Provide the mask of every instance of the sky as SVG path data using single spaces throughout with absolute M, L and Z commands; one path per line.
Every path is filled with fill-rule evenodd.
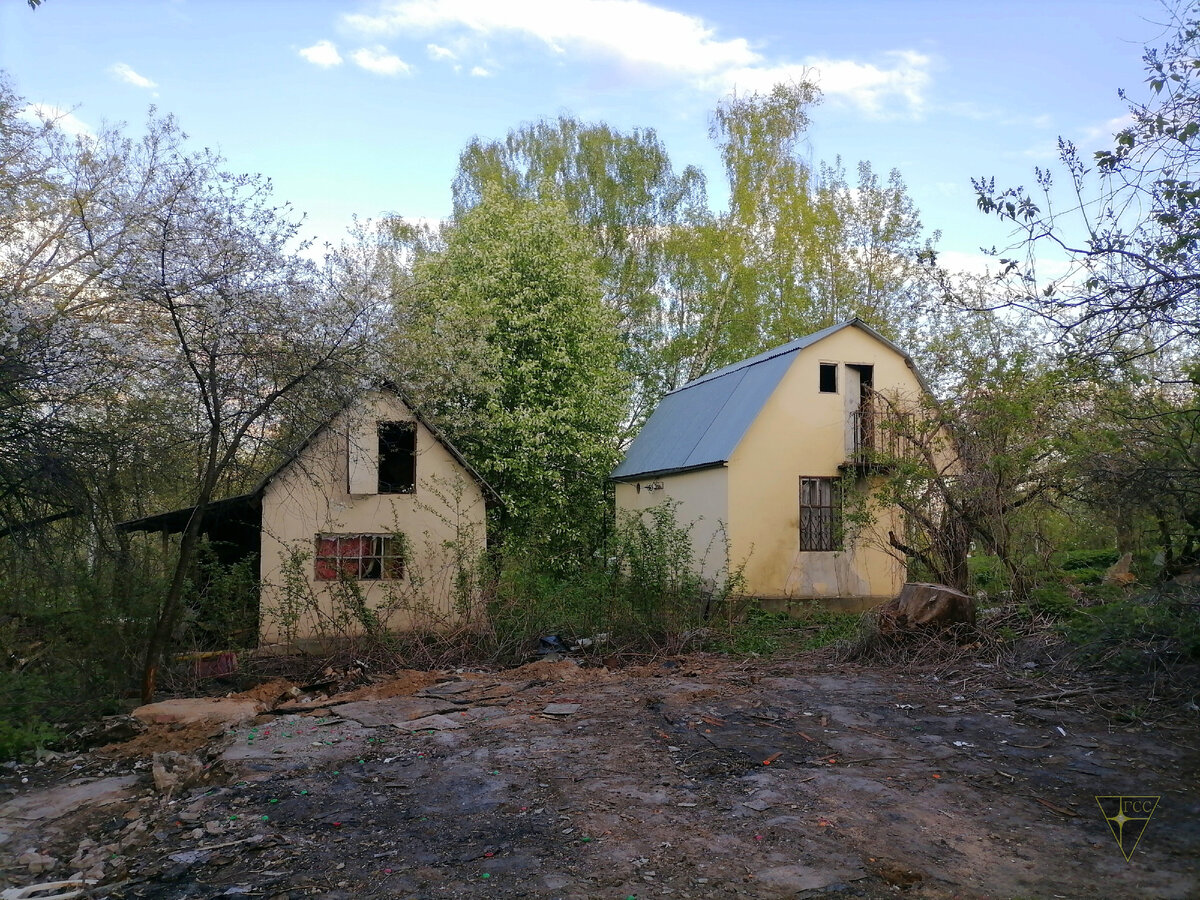
M 122 121 L 136 134 L 151 107 L 176 116 L 195 144 L 223 152 L 231 170 L 269 175 L 279 196 L 307 216 L 303 229 L 319 243 L 339 240 L 354 217 L 369 219 L 384 214 L 435 220 L 448 216 L 457 155 L 472 136 L 500 140 L 512 127 L 565 113 L 620 129 L 655 128 L 677 169 L 696 163 L 708 174 L 713 204 L 721 205 L 723 173 L 708 132 L 710 113 L 728 92 L 766 91 L 777 81 L 815 78 L 824 97 L 813 112 L 807 152 L 814 162 L 842 157 L 849 170 L 865 159 L 881 174 L 899 169 L 928 231 L 939 230 L 942 263 L 972 269 L 982 265 L 980 247 L 1005 246 L 1008 231 L 975 209 L 971 178 L 995 176 L 997 185 L 1032 185 L 1034 167 L 1054 164 L 1059 135 L 1075 141 L 1087 154 L 1106 145 L 1127 111 L 1116 90 L 1144 96 L 1143 47 L 1163 42 L 1164 7 L 1153 0 L 743 0 L 739 2 L 660 0 L 46 0 L 34 11 L 22 0 L 0 0 L 0 68 L 30 108 L 62 116 L 62 126 L 83 131 Z

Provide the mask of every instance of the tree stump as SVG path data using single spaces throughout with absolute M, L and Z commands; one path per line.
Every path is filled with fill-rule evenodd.
M 942 629 L 960 623 L 974 625 L 976 621 L 976 611 L 974 599 L 963 593 L 947 586 L 927 583 L 906 583 L 898 596 L 879 609 L 880 628 L 885 631 L 907 631 L 921 629 Z

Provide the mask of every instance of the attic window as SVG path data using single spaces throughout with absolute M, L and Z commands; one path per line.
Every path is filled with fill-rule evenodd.
M 837 393 L 837 363 L 821 363 L 819 366 L 819 390 L 823 393 Z
M 318 581 L 399 579 L 404 575 L 404 565 L 402 541 L 396 536 L 380 534 L 318 534 L 316 538 L 316 550 L 314 564 L 314 578 Z
M 379 456 L 378 475 L 378 493 L 413 493 L 415 489 L 416 430 L 414 423 L 402 422 L 381 422 L 378 426 Z

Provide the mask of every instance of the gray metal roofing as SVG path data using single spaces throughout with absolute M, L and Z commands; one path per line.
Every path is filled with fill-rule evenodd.
M 615 481 L 713 466 L 726 463 L 749 427 L 777 386 L 798 352 L 850 325 L 860 328 L 903 356 L 911 367 L 912 363 L 907 354 L 866 324 L 855 318 L 800 338 L 693 380 L 665 396 L 649 418 L 629 448 L 623 461 L 610 476 Z

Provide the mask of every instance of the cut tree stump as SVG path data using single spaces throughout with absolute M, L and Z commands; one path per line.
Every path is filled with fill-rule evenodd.
M 927 583 L 906 583 L 898 596 L 879 609 L 880 628 L 887 631 L 898 631 L 943 628 L 962 623 L 974 625 L 976 621 L 976 610 L 974 598 L 947 586 Z

